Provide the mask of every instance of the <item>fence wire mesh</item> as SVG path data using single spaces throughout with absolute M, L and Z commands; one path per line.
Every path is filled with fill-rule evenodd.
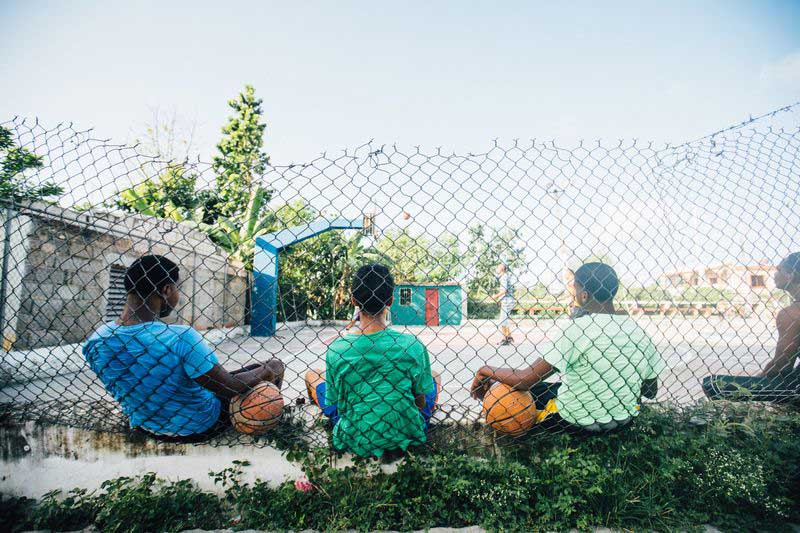
M 759 376 L 776 354 L 775 316 L 780 309 L 797 305 L 800 260 L 779 263 L 800 248 L 796 233 L 800 223 L 800 134 L 792 106 L 685 144 L 661 146 L 637 141 L 581 142 L 567 148 L 550 141 L 496 142 L 485 152 L 462 155 L 370 143 L 291 166 L 265 165 L 259 176 L 245 176 L 243 192 L 214 189 L 219 168 L 199 161 L 168 161 L 145 154 L 138 146 L 116 145 L 65 123 L 52 128 L 19 117 L 2 124 L 0 153 L 2 272 L 0 399 L 5 420 L 33 419 L 107 431 L 127 431 L 132 425 L 165 437 L 208 437 L 231 398 L 239 431 L 228 428 L 210 442 L 267 442 L 284 432 L 311 444 L 326 444 L 333 424 L 333 444 L 364 454 L 425 442 L 425 434 L 488 423 L 513 438 L 541 428 L 598 431 L 626 425 L 644 402 L 690 407 L 710 396 L 747 388 L 753 399 L 794 400 L 799 382 L 789 379 L 799 340 L 789 339 L 788 365 L 771 378 L 707 379 L 710 375 Z M 483 403 L 470 395 L 477 372 L 479 394 L 497 379 L 517 386 L 518 391 L 491 390 Z M 135 263 L 147 254 L 160 255 L 175 263 Z M 262 438 L 257 434 L 282 407 L 283 415 Z M 525 369 L 532 365 L 538 374 L 504 373 L 493 367 Z M 145 301 L 152 323 L 129 308 Z M 614 293 L 613 272 L 619 281 L 612 309 L 603 293 Z M 376 266 L 356 276 L 363 265 L 385 264 L 393 280 Z M 228 370 L 245 369 L 238 377 L 216 371 L 215 361 Z M 159 322 L 159 311 L 175 303 L 174 312 Z M 176 303 L 166 286 L 174 282 L 181 299 Z M 779 265 L 790 278 L 775 284 Z M 262 379 L 276 383 L 248 393 Z M 603 262 L 614 270 L 583 266 Z

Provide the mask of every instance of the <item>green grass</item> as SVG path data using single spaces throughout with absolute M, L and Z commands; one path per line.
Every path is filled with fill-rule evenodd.
M 224 493 L 223 497 L 199 490 L 191 481 L 161 482 L 152 475 L 108 481 L 98 492 L 73 491 L 65 497 L 53 493 L 36 502 L 24 499 L 2 499 L 0 510 L 10 528 L 73 530 L 92 524 L 106 531 L 174 531 L 193 528 L 212 529 L 226 527 L 275 530 L 388 529 L 408 530 L 444 526 L 457 527 L 478 524 L 493 530 L 545 531 L 606 526 L 615 528 L 669 530 L 711 523 L 727 531 L 780 529 L 786 522 L 800 521 L 800 413 L 740 403 L 722 410 L 684 413 L 661 408 L 644 410 L 635 427 L 626 433 L 582 440 L 564 435 L 535 435 L 486 446 L 488 435 L 464 430 L 454 435 L 444 427 L 435 433 L 430 446 L 405 458 L 393 474 L 383 473 L 374 461 L 358 461 L 355 466 L 340 470 L 331 468 L 327 451 L 295 450 L 289 456 L 304 459 L 306 473 L 317 488 L 308 494 L 295 489 L 291 480 L 275 488 L 260 482 L 245 484 L 240 481 L 245 462 L 211 475 Z

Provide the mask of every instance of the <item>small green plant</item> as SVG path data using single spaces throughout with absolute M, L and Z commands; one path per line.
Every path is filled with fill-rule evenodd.
M 100 502 L 97 497 L 83 489 L 72 489 L 65 498 L 61 498 L 61 491 L 53 491 L 45 494 L 40 502 L 33 509 L 29 521 L 30 525 L 35 529 L 72 530 L 81 529 L 94 522 L 100 507 Z
M 100 498 L 101 504 L 94 523 L 103 531 L 116 532 L 180 531 L 193 528 L 216 529 L 225 525 L 225 511 L 222 503 L 215 495 L 199 490 L 191 480 L 181 480 L 170 484 L 157 479 L 155 474 L 149 473 L 139 478 L 121 478 L 105 482 L 102 486 L 106 493 Z

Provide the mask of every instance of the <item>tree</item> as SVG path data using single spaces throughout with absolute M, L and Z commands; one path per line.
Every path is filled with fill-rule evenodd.
M 207 234 L 216 243 L 228 252 L 231 258 L 241 262 L 247 271 L 253 271 L 254 243 L 256 238 L 272 231 L 275 226 L 276 218 L 274 213 L 264 210 L 269 194 L 264 188 L 256 186 L 251 192 L 244 211 L 237 213 L 231 218 L 220 216 L 212 223 L 202 222 L 203 214 L 201 209 L 193 212 L 194 218 L 184 220 Z
M 497 267 L 500 263 L 504 263 L 512 274 L 524 264 L 523 249 L 515 247 L 516 233 L 509 229 L 499 231 L 491 229 L 487 231 L 482 224 L 469 228 L 469 241 L 465 257 L 470 266 L 469 271 L 468 292 L 470 298 L 484 299 L 489 295 L 496 293 L 499 288 L 499 282 L 496 272 Z
M 216 206 L 220 202 L 214 189 L 197 189 L 199 176 L 190 160 L 197 157 L 195 142 L 196 120 L 185 119 L 175 111 L 165 113 L 156 107 L 151 109 L 151 119 L 136 136 L 137 152 L 147 157 L 140 170 L 142 182 L 120 192 L 110 203 L 109 207 L 115 207 L 127 212 L 134 212 L 156 217 L 177 220 L 196 218 L 192 213 L 196 210 L 202 210 L 202 221 L 211 224 L 215 221 L 218 215 Z M 80 210 L 89 209 L 91 205 L 72 206 Z M 153 176 L 153 168 L 158 168 L 160 174 Z
M 46 199 L 63 194 L 63 188 L 51 182 L 46 182 L 36 185 L 32 185 L 25 180 L 26 171 L 38 169 L 44 167 L 43 158 L 22 147 L 16 146 L 10 130 L 0 126 L 0 199 L 16 202 Z
M 330 231 L 291 247 L 281 253 L 279 281 L 279 305 L 278 314 L 280 319 L 301 319 L 310 316 L 321 319 L 347 318 L 352 310 L 349 300 L 351 278 L 359 267 L 367 263 L 382 262 L 391 264 L 391 260 L 375 248 L 364 244 L 362 232 Z M 277 210 L 281 228 L 288 227 L 319 217 L 319 213 L 308 207 L 300 209 L 296 205 L 288 209 Z
M 199 205 L 198 197 L 195 189 L 198 176 L 180 164 L 170 164 L 162 175 L 155 179 L 148 179 L 143 182 L 120 193 L 114 203 L 116 207 L 128 212 L 136 212 L 161 218 L 186 218 L 186 214 L 177 214 L 181 210 L 188 212 L 194 211 Z
M 454 234 L 447 233 L 439 236 L 431 245 L 428 249 L 429 253 L 430 263 L 427 274 L 429 280 L 435 282 L 453 281 L 460 277 L 464 269 L 462 262 L 462 256 L 458 239 Z
M 409 234 L 406 229 L 396 231 L 389 231 L 377 243 L 377 249 L 391 260 L 393 267 L 393 275 L 398 282 L 419 282 L 424 280 L 426 271 L 429 270 L 428 241 L 423 237 L 415 237 Z
M 348 304 L 351 280 L 356 272 L 362 265 L 370 263 L 382 263 L 391 265 L 391 259 L 373 246 L 365 247 L 362 241 L 364 236 L 361 232 L 355 232 L 349 237 L 342 236 L 334 249 L 334 253 L 337 259 L 340 270 L 337 275 L 338 279 L 335 291 L 333 315 L 337 315 L 337 309 Z
M 135 133 L 135 140 L 140 153 L 176 164 L 183 164 L 198 157 L 195 137 L 197 122 L 195 118 L 190 119 L 181 115 L 175 110 L 165 112 L 160 107 L 150 107 L 151 117 L 150 121 L 145 123 L 141 132 Z
M 555 297 L 550 292 L 547 286 L 540 282 L 536 282 L 532 286 L 526 287 L 520 287 L 517 292 L 516 297 L 518 301 L 533 302 L 540 302 L 544 300 L 550 301 L 554 301 Z
M 393 268 L 393 274 L 398 281 L 409 282 L 418 282 L 429 281 L 433 282 L 452 281 L 459 277 L 463 270 L 459 245 L 457 237 L 449 233 L 441 235 L 436 241 L 432 242 L 424 236 L 412 236 L 406 229 L 396 231 L 389 231 L 377 244 L 377 249 L 391 261 Z
M 216 187 L 219 198 L 218 209 L 221 216 L 236 217 L 247 204 L 254 178 L 264 173 L 269 162 L 269 157 L 262 150 L 264 132 L 266 125 L 260 122 L 262 115 L 262 100 L 255 97 L 254 88 L 246 84 L 244 91 L 228 103 L 234 113 L 222 129 L 223 137 L 217 145 L 218 155 L 213 158 L 213 168 L 217 174 Z M 265 189 L 266 201 L 270 200 L 272 192 Z

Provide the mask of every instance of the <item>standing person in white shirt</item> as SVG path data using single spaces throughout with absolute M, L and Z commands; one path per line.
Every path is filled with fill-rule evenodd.
M 503 339 L 500 345 L 507 345 L 512 344 L 514 340 L 511 334 L 511 320 L 510 316 L 516 304 L 514 293 L 515 288 L 510 274 L 505 264 L 502 263 L 497 266 L 497 273 L 500 283 L 500 290 L 491 297 L 500 303 L 500 315 L 499 324 Z

